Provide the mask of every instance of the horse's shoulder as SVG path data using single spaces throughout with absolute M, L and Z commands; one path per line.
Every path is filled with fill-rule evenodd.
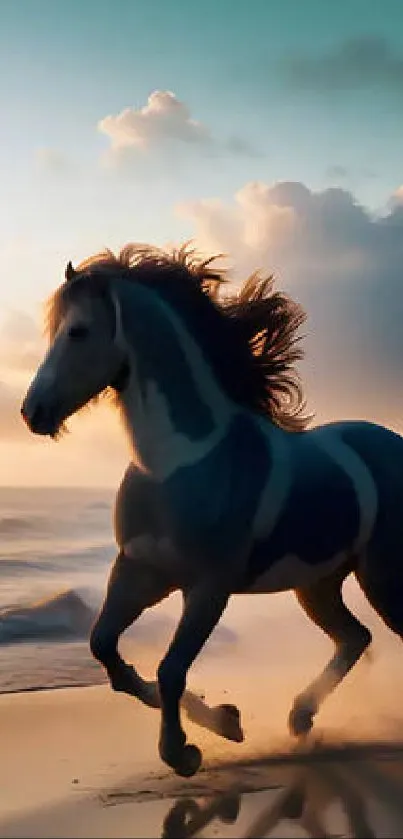
M 157 511 L 158 511 L 160 490 L 158 484 L 152 477 L 138 468 L 134 463 L 130 463 L 125 472 L 120 484 L 115 501 L 114 512 L 114 525 L 115 533 L 118 544 L 122 545 L 129 539 L 145 532 L 152 534 L 159 534 L 159 529 Z

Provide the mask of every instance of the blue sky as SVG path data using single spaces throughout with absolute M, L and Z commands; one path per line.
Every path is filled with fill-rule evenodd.
M 3 372 L 11 360 L 10 335 L 14 329 L 17 344 L 28 322 L 15 316 L 22 310 L 37 318 L 41 302 L 61 279 L 66 260 L 76 261 L 108 245 L 115 249 L 133 239 L 162 244 L 194 236 L 211 248 L 228 249 L 243 271 L 261 265 L 298 285 L 299 277 L 324 278 L 307 301 L 323 334 L 328 332 L 325 300 L 354 281 L 354 299 L 359 301 L 367 271 L 371 277 L 372 296 L 362 334 L 371 334 L 385 264 L 391 259 L 390 275 L 396 297 L 402 261 L 403 219 L 400 210 L 393 213 L 386 229 L 380 222 L 374 227 L 368 213 L 382 210 L 402 184 L 403 72 L 403 6 L 400 0 L 372 3 L 367 0 L 269 0 L 184 2 L 180 0 L 52 0 L 2 0 L 0 7 L 0 98 L 2 110 L 0 156 L 0 304 L 7 328 L 0 333 L 0 386 L 17 375 L 15 363 L 9 377 Z M 382 315 L 391 349 L 388 361 L 395 360 L 402 322 L 388 309 Z M 304 184 L 312 194 L 292 186 L 281 193 L 269 189 L 282 181 Z M 297 219 L 301 236 L 294 236 L 292 220 Z M 366 209 L 360 215 L 353 211 L 357 201 Z M 322 195 L 328 187 L 339 187 L 341 191 Z M 255 181 L 264 186 L 254 189 L 247 186 Z M 339 311 L 350 309 L 344 300 Z
M 371 206 L 379 206 L 400 183 L 403 75 L 399 78 L 399 61 L 403 61 L 403 15 L 401 2 L 370 3 L 353 0 L 333 4 L 314 1 L 195 2 L 139 0 L 50 2 L 46 0 L 2 1 L 0 12 L 0 82 L 2 107 L 1 202 L 1 244 L 35 238 L 42 246 L 74 243 L 77 228 L 89 242 L 103 244 L 109 231 L 113 243 L 128 237 L 163 240 L 192 232 L 173 217 L 172 205 L 190 198 L 229 197 L 247 181 L 301 180 L 316 190 L 337 181 Z M 98 160 L 108 140 L 97 131 L 97 123 L 106 115 L 144 106 L 151 91 L 170 90 L 189 108 L 192 118 L 201 121 L 221 143 L 234 136 L 250 146 L 252 154 L 221 154 L 219 160 L 198 159 L 147 172 L 147 179 L 131 173 L 112 177 L 99 169 Z M 314 89 L 323 74 L 321 59 L 328 60 L 348 42 L 373 37 L 384 45 L 387 55 L 381 58 L 380 79 L 367 83 L 352 73 L 352 84 L 340 89 Z M 38 171 L 36 156 L 41 148 L 60 156 L 71 168 L 67 172 Z M 299 85 L 299 73 L 291 70 L 297 58 L 317 62 L 305 84 Z

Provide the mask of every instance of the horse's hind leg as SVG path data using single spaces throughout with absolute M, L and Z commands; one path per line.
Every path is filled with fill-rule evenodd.
M 403 640 L 403 567 L 401 563 L 387 557 L 396 555 L 396 546 L 392 545 L 394 553 L 386 554 L 387 559 L 380 560 L 369 552 L 359 565 L 355 573 L 358 582 L 363 592 L 372 606 L 387 626 Z
M 159 697 L 156 683 L 143 680 L 136 670 L 122 659 L 118 651 L 118 642 L 121 635 L 141 614 L 145 608 L 155 605 L 171 592 L 167 582 L 155 568 L 150 567 L 145 558 L 143 562 L 140 557 L 133 559 L 120 552 L 112 568 L 109 579 L 105 601 L 91 632 L 90 645 L 92 654 L 106 669 L 113 690 L 125 692 L 138 698 L 150 707 L 159 707 Z
M 306 589 L 296 590 L 297 599 L 307 615 L 318 626 L 334 641 L 336 648 L 335 654 L 318 678 L 313 681 L 302 694 L 297 697 L 289 716 L 289 729 L 296 736 L 307 733 L 312 727 L 314 718 L 324 700 L 339 684 L 356 663 L 371 642 L 371 633 L 349 610 L 343 602 L 341 588 L 348 571 L 322 580 Z

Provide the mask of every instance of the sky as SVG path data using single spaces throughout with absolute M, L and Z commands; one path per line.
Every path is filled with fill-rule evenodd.
M 116 249 L 133 239 L 162 245 L 192 238 L 206 252 L 226 251 L 236 282 L 255 268 L 276 273 L 278 283 L 303 303 L 308 311 L 306 357 L 302 370 L 311 406 L 320 421 L 356 416 L 378 421 L 403 431 L 403 399 L 400 387 L 403 353 L 403 285 L 403 183 L 402 160 L 403 98 L 403 8 L 400 0 L 369 3 L 365 0 L 341 0 L 336 5 L 317 0 L 252 0 L 248 2 L 160 0 L 69 0 L 69 4 L 45 0 L 2 0 L 0 7 L 0 100 L 2 109 L 0 163 L 0 484 L 76 484 L 116 486 L 128 460 L 128 448 L 114 414 L 100 406 L 70 422 L 71 433 L 57 444 L 30 436 L 19 418 L 18 405 L 44 348 L 41 335 L 42 303 L 62 279 L 66 261 L 76 262 L 106 246 Z

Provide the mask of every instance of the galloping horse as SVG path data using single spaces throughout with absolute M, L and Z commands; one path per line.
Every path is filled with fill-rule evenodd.
M 373 607 L 396 634 L 403 635 L 403 439 L 385 428 L 366 422 L 340 422 L 309 429 L 302 389 L 294 364 L 302 356 L 297 332 L 305 317 L 300 307 L 282 293 L 274 291 L 272 281 L 253 274 L 236 295 L 221 295 L 223 274 L 185 247 L 172 253 L 138 245 L 128 245 L 116 258 L 109 250 L 66 270 L 65 279 L 50 300 L 47 318 L 50 347 L 29 388 L 21 410 L 33 433 L 57 437 L 66 419 L 105 390 L 112 393 L 132 444 L 133 460 L 120 491 L 117 506 L 117 532 L 121 550 L 110 576 L 106 599 L 91 636 L 92 653 L 105 667 L 113 686 L 161 708 L 160 757 L 179 774 L 192 775 L 200 766 L 201 754 L 197 746 L 187 745 L 179 711 L 188 670 L 222 615 L 232 594 L 294 590 L 305 613 L 335 642 L 335 654 L 321 675 L 295 701 L 289 717 L 290 730 L 297 735 L 309 731 L 321 703 L 353 666 L 371 642 L 371 633 L 347 609 L 340 594 L 343 581 L 352 571 Z M 156 684 L 145 682 L 117 653 L 118 636 L 146 609 L 176 590 L 183 591 L 183 613 L 167 653 L 159 664 Z

